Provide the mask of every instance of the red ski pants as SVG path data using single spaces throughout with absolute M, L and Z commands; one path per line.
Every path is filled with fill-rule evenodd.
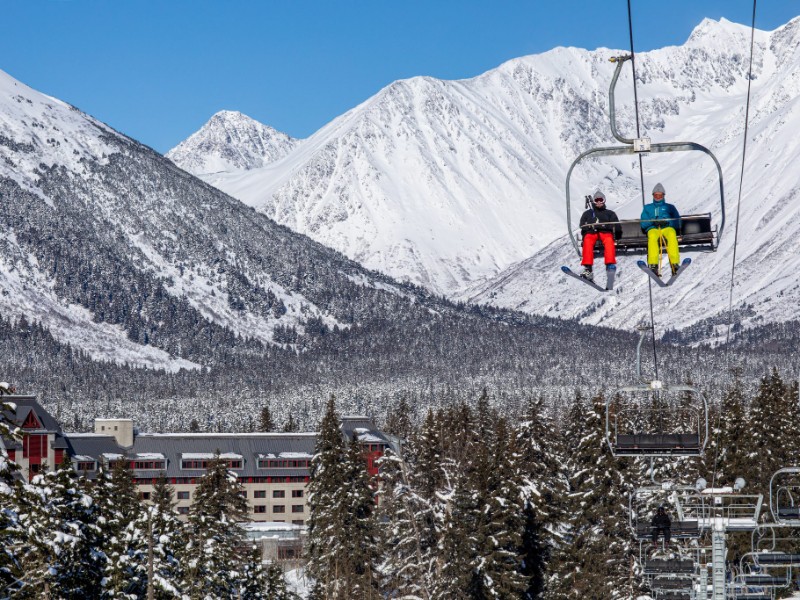
M 604 260 L 606 265 L 615 264 L 616 262 L 614 239 L 612 232 L 587 232 L 583 238 L 583 253 L 581 265 L 585 266 L 592 265 L 594 260 L 594 248 L 599 236 L 599 238 L 604 247 Z

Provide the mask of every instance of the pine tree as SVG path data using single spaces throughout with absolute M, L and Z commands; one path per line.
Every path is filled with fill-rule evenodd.
M 588 597 L 627 598 L 633 594 L 628 575 L 633 555 L 627 516 L 628 510 L 627 497 L 631 490 L 626 478 L 627 460 L 613 458 L 604 440 L 605 425 L 604 421 L 605 399 L 600 395 L 587 407 L 578 396 L 570 411 L 566 440 L 578 443 L 568 454 L 570 493 L 568 504 L 569 524 L 569 542 L 559 554 L 557 574 L 549 584 L 548 598 L 584 598 Z
M 565 519 L 564 506 L 568 485 L 563 469 L 559 441 L 555 424 L 543 414 L 543 400 L 529 401 L 524 420 L 517 429 L 516 440 L 515 461 L 525 475 L 525 503 L 523 511 L 524 523 L 522 545 L 523 565 L 522 572 L 528 579 L 528 586 L 522 597 L 528 599 L 538 598 L 544 591 L 547 567 L 555 551 L 563 542 L 559 524 Z
M 0 595 L 15 591 L 24 584 L 24 574 L 21 569 L 18 550 L 24 545 L 25 535 L 19 523 L 19 507 L 17 503 L 19 496 L 16 490 L 20 484 L 15 481 L 15 475 L 19 470 L 17 465 L 8 456 L 4 450 L 0 450 Z M 10 422 L 5 419 L 5 414 L 10 414 L 11 408 L 7 403 L 0 401 L 0 436 L 7 440 L 20 440 L 16 427 Z
M 706 478 L 710 486 L 719 487 L 726 484 L 730 485 L 736 477 L 742 476 L 746 468 L 748 450 L 747 446 L 750 439 L 750 428 L 747 418 L 744 392 L 738 372 L 734 372 L 734 381 L 723 397 L 720 407 L 710 416 L 712 431 L 712 437 L 704 457 Z
M 335 408 L 335 399 L 331 397 L 321 424 L 315 455 L 312 459 L 309 492 L 310 513 L 308 536 L 309 573 L 317 580 L 319 592 L 333 600 L 341 598 L 365 599 L 378 598 L 377 579 L 375 571 L 377 534 L 374 518 L 374 500 L 360 446 L 356 440 L 345 446 Z
M 100 530 L 97 524 L 98 510 L 91 497 L 84 493 L 70 462 L 66 458 L 55 471 L 35 476 L 30 485 L 23 490 L 20 504 L 25 506 L 25 511 L 19 517 L 28 534 L 26 545 L 20 558 L 27 585 L 15 596 L 19 598 L 39 598 L 44 594 L 51 597 L 68 599 L 99 598 L 103 595 L 103 571 L 106 559 L 100 548 Z
M 387 413 L 384 431 L 403 439 L 409 439 L 413 431 L 413 425 L 411 415 L 411 409 L 405 397 L 406 396 L 402 396 L 396 406 L 391 406 Z
M 108 559 L 106 563 L 106 593 L 108 597 L 133 599 L 144 596 L 147 587 L 146 558 L 146 531 L 140 530 L 142 508 L 139 501 L 133 475 L 128 459 L 122 457 L 115 462 L 110 478 L 102 471 L 95 482 L 87 491 L 93 494 L 101 517 L 100 529 L 103 536 L 105 551 Z
M 267 592 L 267 574 L 262 563 L 260 550 L 257 545 L 253 545 L 252 549 L 244 566 L 241 580 L 239 584 L 238 594 L 237 598 L 244 600 L 262 600 L 271 599 Z
M 331 600 L 345 599 L 348 590 L 343 587 L 347 558 L 341 551 L 347 544 L 343 506 L 343 487 L 341 483 L 345 478 L 344 462 L 345 450 L 335 406 L 335 398 L 331 396 L 321 423 L 315 451 L 310 467 L 310 481 L 308 485 L 308 500 L 310 512 L 308 523 L 308 572 L 316 581 L 316 591 Z
M 206 472 L 200 480 L 189 512 L 188 529 L 189 542 L 182 556 L 186 578 L 183 588 L 191 598 L 204 598 L 208 596 L 223 598 L 235 597 L 236 583 L 240 576 L 239 568 L 244 560 L 242 552 L 244 533 L 238 524 L 246 520 L 247 504 L 241 493 L 241 488 L 235 475 L 228 470 L 227 460 L 217 452 L 208 463 Z
M 345 457 L 345 467 L 344 478 L 341 483 L 345 496 L 342 505 L 347 546 L 343 549 L 346 553 L 346 570 L 350 597 L 354 600 L 371 600 L 380 598 L 379 585 L 376 570 L 378 558 L 378 543 L 377 526 L 375 518 L 375 500 L 360 443 L 354 436 L 349 445 Z
M 388 449 L 381 461 L 381 483 L 382 499 L 380 505 L 383 539 L 383 563 L 380 570 L 384 577 L 383 586 L 386 594 L 430 599 L 438 574 L 437 547 L 445 506 L 441 498 L 447 494 L 438 424 L 433 413 L 429 410 L 421 431 L 402 447 L 402 457 Z
M 509 600 L 521 598 L 529 583 L 522 573 L 522 543 L 525 484 L 520 470 L 513 460 L 513 449 L 505 419 L 499 419 L 492 434 L 482 445 L 487 451 L 478 453 L 478 462 L 489 468 L 477 468 L 474 473 L 479 479 L 473 483 L 478 493 L 479 505 L 483 507 L 479 514 L 479 549 L 480 559 L 475 569 L 481 579 L 485 597 Z
M 259 430 L 263 432 L 271 432 L 276 430 L 276 426 L 274 422 L 268 404 L 261 408 Z
M 280 566 L 274 563 L 270 563 L 267 567 L 266 572 L 266 600 L 300 600 L 297 596 L 288 590 L 284 574 Z

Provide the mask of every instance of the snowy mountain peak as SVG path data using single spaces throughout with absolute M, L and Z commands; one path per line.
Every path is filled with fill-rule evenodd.
M 687 46 L 703 46 L 708 48 L 725 49 L 737 48 L 741 51 L 747 50 L 747 46 L 741 47 L 743 41 L 749 42 L 751 30 L 749 26 L 735 23 L 723 18 L 718 21 L 705 17 L 698 26 L 692 31 L 687 41 Z M 764 31 L 756 30 L 756 35 L 768 35 Z
M 239 112 L 225 110 L 217 113 L 197 132 L 165 155 L 183 169 L 198 174 L 208 174 L 222 171 L 229 172 L 240 172 L 262 167 L 283 157 L 295 147 L 297 140 L 255 120 Z

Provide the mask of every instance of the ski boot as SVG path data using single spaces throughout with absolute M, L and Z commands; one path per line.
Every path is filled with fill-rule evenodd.
M 659 278 L 661 277 L 659 265 L 657 264 L 650 264 L 648 266 L 655 275 Z
M 671 269 L 671 273 L 674 277 L 677 273 L 680 268 L 680 264 L 676 263 L 671 263 L 670 265 Z
M 585 266 L 583 270 L 579 275 L 580 277 L 589 281 L 592 282 L 594 281 L 593 276 L 593 272 L 591 268 L 587 266 Z

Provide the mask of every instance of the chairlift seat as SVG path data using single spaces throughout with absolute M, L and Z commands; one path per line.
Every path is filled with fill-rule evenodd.
M 700 435 L 694 433 L 682 434 L 660 434 L 643 433 L 639 434 L 617 434 L 615 453 L 621 455 L 661 454 L 668 455 L 699 455 L 701 451 Z
M 800 519 L 800 506 L 786 506 L 784 507 L 778 507 L 778 518 L 795 519 Z
M 653 590 L 673 590 L 677 591 L 686 590 L 691 590 L 693 586 L 693 582 L 691 578 L 681 577 L 677 578 L 667 577 L 656 577 L 649 586 Z
M 699 526 L 697 521 L 673 521 L 670 528 L 671 538 L 698 538 L 700 535 Z M 636 532 L 638 539 L 646 539 L 651 538 L 654 528 L 648 522 L 637 523 Z M 678 563 L 683 561 L 674 561 Z
M 666 591 L 662 593 L 658 593 L 656 596 L 657 600 L 691 600 L 692 596 L 691 591 L 678 591 L 673 590 L 669 591 Z
M 741 576 L 740 579 L 745 585 L 751 586 L 774 587 L 786 587 L 790 582 L 784 577 L 777 577 L 765 574 L 751 574 Z
M 778 553 L 759 553 L 754 555 L 756 563 L 761 566 L 789 566 L 800 565 L 800 554 Z
M 644 564 L 644 574 L 692 574 L 695 569 L 695 564 L 693 560 L 687 559 L 647 559 Z
M 712 228 L 710 213 L 686 215 L 681 217 L 681 229 L 677 237 L 679 247 L 685 251 L 693 249 L 709 251 L 715 249 L 716 228 Z M 618 253 L 626 253 L 646 249 L 648 245 L 647 235 L 641 229 L 641 220 L 621 220 L 620 224 L 622 231 L 622 236 L 614 242 Z M 602 255 L 602 244 L 596 244 L 596 255 Z

